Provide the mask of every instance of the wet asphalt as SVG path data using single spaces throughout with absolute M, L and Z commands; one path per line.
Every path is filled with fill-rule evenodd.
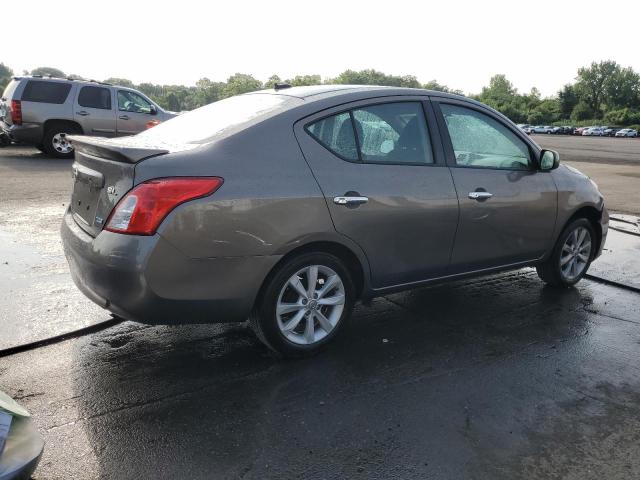
M 0 387 L 31 411 L 47 445 L 35 478 L 46 479 L 192 479 L 292 479 L 461 479 L 633 479 L 640 476 L 640 293 L 586 279 L 573 289 L 557 290 L 544 286 L 531 268 L 387 296 L 356 308 L 350 326 L 329 349 L 314 358 L 284 362 L 273 357 L 244 324 L 164 327 L 125 322 L 106 330 L 0 359 Z M 21 223 L 8 209 L 0 212 L 1 252 L 7 254 L 11 276 L 0 276 L 3 333 L 15 329 L 17 314 L 35 325 L 50 318 L 63 318 L 66 326 L 108 318 L 105 312 L 73 294 L 59 262 L 53 231 L 32 242 L 19 242 Z M 640 238 L 613 231 L 610 245 L 592 273 L 614 281 L 637 282 Z M 34 205 L 15 202 L 11 211 L 33 211 L 46 224 L 50 215 Z M 58 196 L 44 206 L 55 212 Z M 51 286 L 45 293 L 28 285 Z

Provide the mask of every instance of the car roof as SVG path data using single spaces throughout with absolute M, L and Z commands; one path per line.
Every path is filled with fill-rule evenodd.
M 119 88 L 132 89 L 129 87 L 123 86 L 95 80 L 91 79 L 91 80 L 78 79 L 71 77 L 64 78 L 45 75 L 46 76 L 36 75 L 23 75 L 25 76 L 20 76 L 12 77 L 16 80 L 29 80 L 46 81 L 50 81 L 62 83 L 74 83 L 90 85 L 95 85 L 110 86 Z
M 416 88 L 370 85 L 356 85 L 326 84 L 320 85 L 304 86 L 262 90 L 249 93 L 250 94 L 264 94 L 281 95 L 293 97 L 308 101 L 327 99 L 332 97 L 351 96 L 355 94 L 370 93 L 379 93 L 383 96 L 404 95 L 426 95 L 446 97 L 469 100 L 471 99 L 459 95 L 446 93 L 438 91 Z

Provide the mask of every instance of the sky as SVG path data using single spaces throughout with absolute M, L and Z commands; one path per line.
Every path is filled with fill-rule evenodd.
M 251 2 L 240 0 L 209 1 L 205 0 L 150 1 L 23 0 L 15 2 L 9 19 L 1 23 L 4 41 L 0 49 L 0 61 L 18 73 L 40 66 L 56 67 L 67 73 L 100 80 L 110 77 L 128 78 L 134 82 L 193 85 L 202 76 L 220 82 L 237 72 L 248 73 L 263 81 L 275 73 L 283 79 L 299 74 L 320 74 L 323 79 L 333 77 L 345 70 L 372 68 L 390 74 L 416 76 L 423 84 L 432 79 L 467 93 L 478 93 L 494 74 L 503 73 L 523 93 L 535 86 L 547 97 L 575 79 L 578 67 L 609 58 L 640 72 L 640 2 L 560 1 L 451 0 L 434 2 L 424 1 L 274 0 Z

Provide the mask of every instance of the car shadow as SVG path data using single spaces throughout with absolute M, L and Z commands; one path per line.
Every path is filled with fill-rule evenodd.
M 552 375 L 555 363 L 540 368 L 533 365 L 540 351 L 582 341 L 588 320 L 582 307 L 593 301 L 588 287 L 560 291 L 544 287 L 529 270 L 416 290 L 374 300 L 370 306 L 357 306 L 348 329 L 326 351 L 312 358 L 286 361 L 274 358 L 245 325 L 146 326 L 130 323 L 88 338 L 76 347 L 77 364 L 83 367 L 73 375 L 85 428 L 101 470 L 101 478 L 401 478 L 423 478 L 437 467 L 448 476 L 462 478 L 483 445 L 470 435 L 470 413 L 464 410 L 472 397 L 489 405 L 490 418 L 475 422 L 488 432 L 500 425 L 514 431 L 514 407 L 504 402 L 517 396 L 517 409 L 540 400 L 514 393 L 514 382 L 528 382 L 527 371 Z

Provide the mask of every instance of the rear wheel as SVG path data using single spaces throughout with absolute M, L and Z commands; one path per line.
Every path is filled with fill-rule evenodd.
M 267 282 L 250 320 L 253 328 L 259 338 L 271 349 L 286 357 L 297 357 L 311 355 L 318 352 L 334 338 L 344 327 L 347 322 L 353 307 L 355 292 L 350 272 L 337 257 L 326 253 L 307 253 L 293 258 L 283 265 Z
M 45 152 L 50 155 L 57 158 L 72 158 L 74 153 L 73 147 L 67 138 L 67 135 L 81 133 L 79 128 L 71 124 L 57 123 L 48 128 L 45 133 L 42 146 Z
M 552 286 L 565 287 L 572 286 L 582 279 L 589 267 L 595 250 L 596 242 L 596 236 L 592 224 L 586 219 L 582 218 L 574 221 L 567 226 L 558 239 L 551 255 L 547 261 L 536 267 L 539 277 L 544 281 Z

